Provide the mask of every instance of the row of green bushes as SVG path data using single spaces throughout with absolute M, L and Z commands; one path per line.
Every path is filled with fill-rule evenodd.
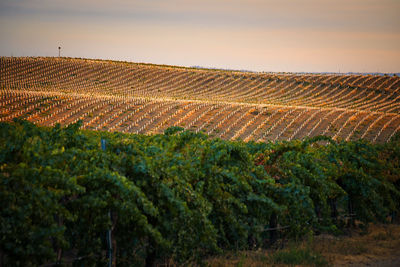
M 384 222 L 394 217 L 399 208 L 400 143 L 398 139 L 383 145 L 376 145 L 363 141 L 337 143 L 326 137 L 318 137 L 300 141 L 270 143 L 234 142 L 208 138 L 205 134 L 183 131 L 179 128 L 170 128 L 162 135 L 149 136 L 79 130 L 80 123 L 65 127 L 42 128 L 26 121 L 16 120 L 12 123 L 0 123 L 0 179 L 1 227 L 0 258 L 2 265 L 38 265 L 52 263 L 102 265 L 107 262 L 107 231 L 111 230 L 113 262 L 122 266 L 149 266 L 171 260 L 181 264 L 201 260 L 205 256 L 233 249 L 252 249 L 271 245 L 279 236 L 298 238 L 314 232 L 339 232 L 345 227 L 377 221 Z M 106 151 L 101 150 L 100 139 L 106 140 Z

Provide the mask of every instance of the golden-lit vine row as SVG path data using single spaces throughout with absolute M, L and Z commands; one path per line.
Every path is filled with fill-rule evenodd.
M 20 117 L 42 125 L 52 126 L 58 123 L 65 125 L 83 120 L 82 127 L 88 129 L 116 131 L 135 133 L 160 133 L 171 126 L 178 126 L 198 132 L 203 131 L 213 136 L 225 139 L 241 139 L 246 141 L 289 140 L 324 134 L 337 139 L 352 140 L 363 138 L 375 142 L 386 142 L 399 131 L 400 119 L 400 78 L 396 76 L 381 75 L 265 73 L 253 73 L 186 68 L 119 62 L 62 58 L 2 58 L 0 60 L 0 121 L 7 121 Z

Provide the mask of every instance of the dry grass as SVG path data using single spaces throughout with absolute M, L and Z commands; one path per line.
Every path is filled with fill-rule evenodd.
M 399 259 L 400 257 L 400 225 L 371 225 L 368 230 L 367 234 L 357 232 L 353 232 L 351 237 L 344 237 L 329 239 L 322 237 L 315 240 L 314 245 L 315 250 L 319 252 L 327 258 L 336 266 L 340 266 L 354 264 L 363 265 L 370 264 L 374 265 L 374 262 L 392 258 Z
M 247 266 L 251 267 L 268 266 L 320 266 L 324 265 L 329 266 L 350 266 L 348 265 L 361 266 L 367 265 L 376 266 L 393 266 L 400 261 L 400 225 L 371 225 L 366 233 L 361 231 L 352 231 L 350 236 L 343 236 L 337 237 L 330 235 L 322 235 L 311 238 L 309 240 L 290 244 L 281 250 L 267 250 L 232 252 L 226 253 L 225 255 L 210 258 L 206 261 L 209 266 L 214 267 Z

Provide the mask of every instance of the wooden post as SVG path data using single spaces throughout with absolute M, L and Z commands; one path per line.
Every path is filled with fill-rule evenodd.
M 273 229 L 273 230 L 270 231 L 270 246 L 271 246 L 276 243 L 277 239 L 278 239 L 277 226 L 277 217 L 276 213 L 274 213 L 271 215 L 269 227 Z
M 351 196 L 349 196 L 348 201 L 348 211 L 349 215 L 347 216 L 349 216 L 348 227 L 355 227 L 354 211 L 353 207 L 352 200 Z
M 335 223 L 337 220 L 338 214 L 337 207 L 337 203 L 336 198 L 334 199 L 330 199 L 328 200 L 331 210 L 331 218 Z

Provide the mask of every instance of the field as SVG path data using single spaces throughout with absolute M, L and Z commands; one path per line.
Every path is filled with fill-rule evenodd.
M 378 75 L 255 73 L 201 69 L 110 61 L 63 58 L 13 58 L 1 57 L 0 62 L 0 86 L 1 90 L 0 121 L 10 121 L 17 116 L 41 125 L 51 126 L 56 124 L 67 125 L 82 119 L 84 129 L 102 130 L 144 134 L 161 133 L 170 126 L 178 126 L 198 132 L 203 131 L 212 136 L 229 140 L 240 139 L 246 141 L 286 140 L 299 139 L 324 134 L 336 140 L 355 140 L 361 138 L 380 143 L 387 142 L 400 130 L 400 78 L 396 76 Z

